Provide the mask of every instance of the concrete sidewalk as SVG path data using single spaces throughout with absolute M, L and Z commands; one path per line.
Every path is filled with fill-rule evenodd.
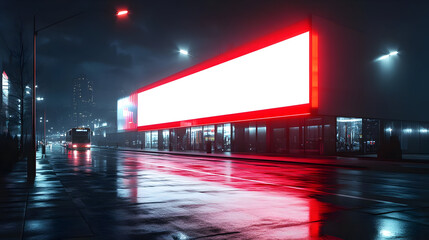
M 57 173 L 53 168 L 49 154 L 46 158 L 41 158 L 40 152 L 37 153 L 36 178 L 34 183 L 27 183 L 27 164 L 25 159 L 16 163 L 12 172 L 4 176 L 0 176 L 0 239 L 93 239 L 95 235 L 83 214 L 82 209 L 76 201 L 71 195 L 70 191 L 64 186 Z
M 182 156 L 197 157 L 202 158 L 202 157 L 226 159 L 256 161 L 286 162 L 293 164 L 309 164 L 323 166 L 330 166 L 348 168 L 363 169 L 385 171 L 419 173 L 429 173 L 429 156 L 425 155 L 404 155 L 402 161 L 394 161 L 378 160 L 375 155 L 361 156 L 322 156 L 314 155 L 296 156 L 270 155 L 239 153 L 209 153 L 194 151 L 185 151 L 187 152 L 176 151 L 148 150 L 132 148 L 120 147 L 118 148 L 114 147 L 94 146 L 98 148 L 110 149 L 122 151 L 127 151 L 157 154 L 166 154 Z
M 3 176 L 0 176 L 0 239 L 22 239 L 23 231 L 24 227 L 25 213 L 27 207 L 28 195 L 30 187 L 26 184 L 26 162 L 22 160 L 14 166 L 13 171 L 7 175 Z

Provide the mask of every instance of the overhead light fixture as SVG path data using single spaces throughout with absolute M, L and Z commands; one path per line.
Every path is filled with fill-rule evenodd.
M 377 60 L 384 60 L 390 58 L 392 56 L 394 56 L 398 54 L 400 52 L 396 51 L 391 51 L 393 52 L 389 52 L 389 53 L 378 58 Z
M 187 50 L 181 49 L 179 51 L 180 54 L 185 55 L 189 55 L 189 52 Z
M 118 11 L 116 15 L 119 16 L 123 16 L 128 14 L 128 10 L 121 10 L 119 11 Z

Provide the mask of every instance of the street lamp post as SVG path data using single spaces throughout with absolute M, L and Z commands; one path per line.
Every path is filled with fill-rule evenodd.
M 46 145 L 46 121 L 47 123 L 46 116 L 46 109 L 44 112 L 44 145 Z
M 33 82 L 32 89 L 33 93 L 32 100 L 32 154 L 28 157 L 27 162 L 27 181 L 32 183 L 35 179 L 36 173 L 36 150 L 37 152 L 36 145 L 36 108 L 36 45 L 37 35 L 39 32 L 61 23 L 77 16 L 81 15 L 84 11 L 78 13 L 62 19 L 47 25 L 41 28 L 36 29 L 36 17 L 34 14 L 33 23 Z M 128 15 L 128 10 L 117 11 L 117 16 L 123 16 Z
M 38 136 L 36 133 L 36 149 L 38 149 L 38 144 L 41 138 L 41 134 L 39 132 Z M 44 101 L 44 97 L 36 97 L 36 103 L 39 102 L 40 102 Z M 43 117 L 40 117 L 40 122 L 42 122 Z
M 48 25 L 39 29 L 36 29 L 36 17 L 34 14 L 33 21 L 33 76 L 32 95 L 33 93 L 32 100 L 32 153 L 27 159 L 27 181 L 32 183 L 35 179 L 36 173 L 36 150 L 37 152 L 36 143 L 36 99 L 36 46 L 37 34 L 41 31 L 58 24 L 75 17 L 83 13 L 82 11 L 78 13 L 70 16 Z
M 35 134 L 36 128 L 36 38 L 37 34 L 36 27 L 36 18 L 34 14 L 33 23 L 33 80 L 32 91 L 33 89 L 32 96 L 32 153 L 27 159 L 27 181 L 34 181 L 35 178 L 36 168 L 36 133 Z

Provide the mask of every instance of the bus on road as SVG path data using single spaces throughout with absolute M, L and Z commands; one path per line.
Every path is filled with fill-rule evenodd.
M 66 141 L 65 145 L 67 149 L 77 150 L 81 150 L 90 149 L 91 145 L 90 139 L 91 133 L 91 132 L 90 128 L 72 128 L 66 132 Z

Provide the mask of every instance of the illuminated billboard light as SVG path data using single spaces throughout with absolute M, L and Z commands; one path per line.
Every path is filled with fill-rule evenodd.
M 220 61 L 207 67 L 196 66 L 196 68 L 176 74 L 178 77 L 167 82 L 143 89 L 138 92 L 138 130 L 148 130 L 218 123 L 301 115 L 310 113 L 310 33 L 308 29 L 286 39 L 281 39 L 264 46 L 254 43 L 250 46 L 256 48 L 250 51 L 226 60 L 219 58 L 213 61 Z
M 133 130 L 137 129 L 137 114 L 136 99 L 136 95 L 133 94 L 133 95 L 120 99 L 117 102 L 117 125 L 118 131 Z

